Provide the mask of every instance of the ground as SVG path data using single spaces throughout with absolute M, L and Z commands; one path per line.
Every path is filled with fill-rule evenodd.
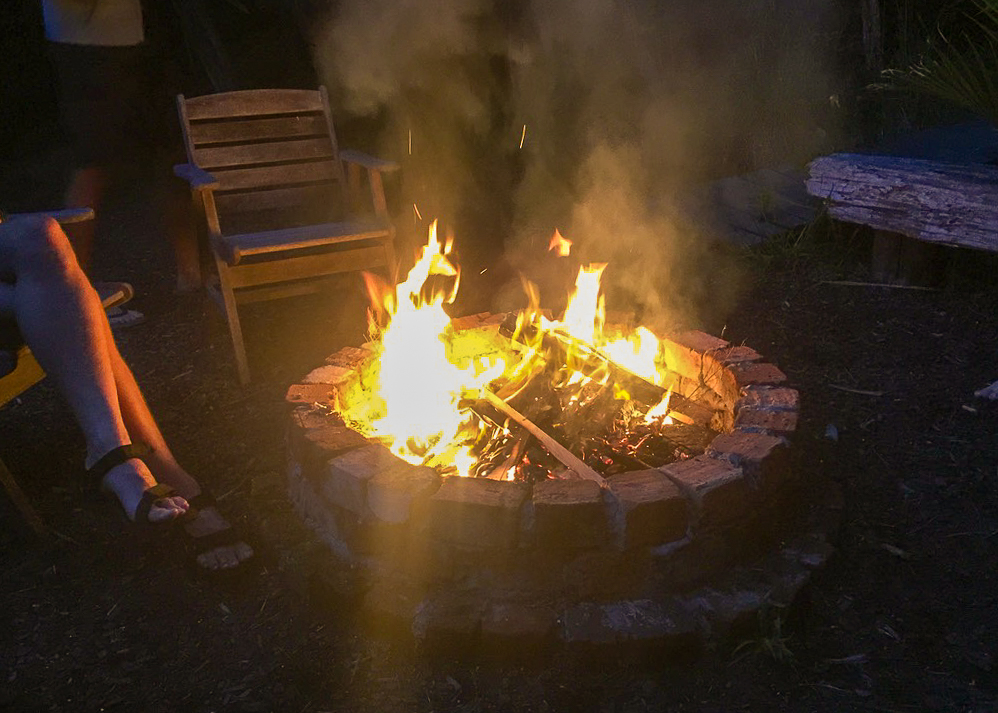
M 821 472 L 841 485 L 845 503 L 837 553 L 790 610 L 770 613 L 759 630 L 716 644 L 681 664 L 637 651 L 558 651 L 543 658 L 497 661 L 422 651 L 411 639 L 379 633 L 353 604 L 349 571 L 338 589 L 312 587 L 309 569 L 318 547 L 284 497 L 285 387 L 339 347 L 362 340 L 364 306 L 359 283 L 348 280 L 330 297 L 256 306 L 244 320 L 256 379 L 245 389 L 237 384 L 225 325 L 201 297 L 172 294 L 172 265 L 138 185 L 121 194 L 110 234 L 100 249 L 101 278 L 132 280 L 148 322 L 120 333 L 120 343 L 180 460 L 215 491 L 223 507 L 261 546 L 265 566 L 254 576 L 228 585 L 203 582 L 191 574 L 177 540 L 130 524 L 82 478 L 83 442 L 51 383 L 44 382 L 0 412 L 1 453 L 55 534 L 45 542 L 22 539 L 8 507 L 0 512 L 0 711 L 288 711 L 835 711 L 993 711 L 998 704 L 998 595 L 993 564 L 998 553 L 998 411 L 975 403 L 972 392 L 998 377 L 998 284 L 993 256 L 958 252 L 945 289 L 928 291 L 829 284 L 828 279 L 862 280 L 867 238 L 846 228 L 789 235 L 735 256 L 747 277 L 738 303 L 703 322 L 705 330 L 753 347 L 780 366 L 802 394 L 801 423 L 793 444 L 795 467 L 804 475 Z

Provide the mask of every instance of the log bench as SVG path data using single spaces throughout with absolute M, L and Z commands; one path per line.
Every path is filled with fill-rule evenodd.
M 891 284 L 924 284 L 937 281 L 946 262 L 945 245 L 998 252 L 998 167 L 987 164 L 959 164 L 901 157 L 842 153 L 818 158 L 811 163 L 807 189 L 810 194 L 825 200 L 829 216 L 841 221 L 869 226 L 875 230 L 872 265 L 872 279 Z

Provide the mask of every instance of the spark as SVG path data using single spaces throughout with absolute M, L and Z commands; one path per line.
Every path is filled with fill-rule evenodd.
M 408 154 L 411 155 L 412 153 L 412 133 L 410 129 L 408 132 Z
M 413 205 L 414 212 L 418 220 L 422 220 L 421 214 L 420 213 L 415 203 Z
M 526 124 L 523 124 L 523 125 L 519 147 L 522 150 L 524 143 L 526 131 Z

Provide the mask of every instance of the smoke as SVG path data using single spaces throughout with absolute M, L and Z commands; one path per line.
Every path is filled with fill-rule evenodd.
M 582 259 L 607 263 L 611 307 L 641 309 L 677 322 L 698 320 L 709 310 L 723 310 L 738 280 L 711 239 L 685 217 L 683 204 L 692 187 L 706 180 L 774 165 L 799 164 L 819 152 L 836 133 L 829 97 L 837 92 L 832 59 L 839 26 L 832 0 L 523 0 L 343 0 L 317 41 L 317 64 L 341 111 L 354 116 L 378 117 L 382 154 L 404 160 L 405 196 L 425 218 L 438 217 L 455 232 L 466 262 L 480 268 L 504 254 L 507 262 L 528 273 L 555 227 L 575 243 Z

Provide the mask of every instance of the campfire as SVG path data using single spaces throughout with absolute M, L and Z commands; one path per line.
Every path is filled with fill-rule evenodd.
M 659 340 L 649 329 L 608 326 L 600 282 L 605 264 L 581 266 L 564 313 L 557 318 L 542 313 L 534 285 L 524 284 L 532 302 L 526 310 L 504 317 L 496 332 L 462 328 L 445 314 L 443 307 L 455 298 L 461 277 L 437 238 L 435 223 L 413 269 L 395 289 L 366 276 L 372 299 L 370 357 L 335 394 L 335 409 L 354 430 L 388 445 L 397 456 L 413 464 L 432 467 L 441 474 L 538 483 L 546 479 L 587 479 L 604 486 L 606 478 L 620 472 L 652 468 L 702 452 L 713 437 L 703 407 L 663 386 L 668 376 Z M 571 243 L 556 232 L 549 247 L 563 260 L 569 259 Z
M 456 296 L 462 277 L 433 229 L 406 278 L 393 288 L 369 276 L 371 339 L 364 346 L 341 348 L 287 392 L 293 408 L 288 440 L 289 494 L 298 511 L 349 570 L 364 572 L 364 603 L 378 618 L 397 621 L 423 641 L 489 638 L 494 642 L 668 640 L 721 631 L 763 606 L 787 602 L 831 552 L 825 536 L 834 519 L 822 495 L 801 506 L 801 477 L 790 468 L 788 440 L 797 426 L 798 393 L 784 384 L 786 376 L 752 349 L 697 331 L 670 333 L 658 325 L 632 326 L 629 319 L 607 317 L 600 284 L 603 265 L 573 265 L 570 242 L 556 233 L 546 259 L 577 274 L 566 308 L 553 315 L 542 310 L 537 289 L 527 284 L 528 307 L 514 314 L 479 314 L 451 319 L 443 308 Z

